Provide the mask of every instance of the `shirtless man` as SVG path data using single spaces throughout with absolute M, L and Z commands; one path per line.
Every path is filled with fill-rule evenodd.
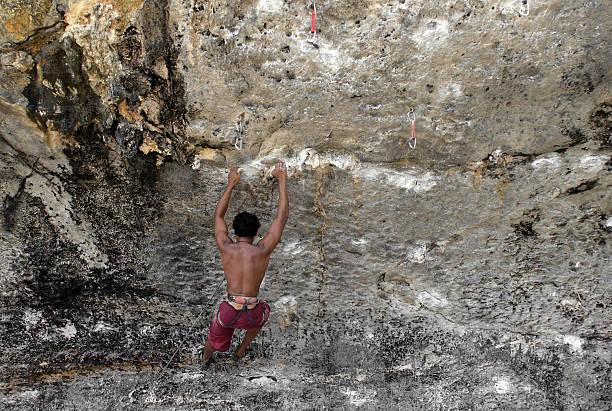
M 279 242 L 289 215 L 287 185 L 286 187 L 287 171 L 284 163 L 277 163 L 272 174 L 279 182 L 279 200 L 277 217 L 272 223 L 266 235 L 255 245 L 254 240 L 260 225 L 256 216 L 247 212 L 241 212 L 232 220 L 236 238 L 235 242 L 228 236 L 228 229 L 224 219 L 233 189 L 240 180 L 242 170 L 231 169 L 228 178 L 228 184 L 216 207 L 214 224 L 216 241 L 221 254 L 221 258 L 227 282 L 227 297 L 221 304 L 210 326 L 210 330 L 202 358 L 207 364 L 215 351 L 225 351 L 229 349 L 234 329 L 239 328 L 247 330 L 243 340 L 236 352 L 238 358 L 244 357 L 246 349 L 256 336 L 269 318 L 270 308 L 266 302 L 258 299 L 259 289 L 269 263 L 270 256 Z

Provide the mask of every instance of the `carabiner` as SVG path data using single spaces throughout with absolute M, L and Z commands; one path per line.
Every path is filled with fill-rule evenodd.
M 416 119 L 416 116 L 413 109 L 412 108 L 408 114 L 408 118 L 411 122 L 411 138 L 408 143 L 409 147 L 413 149 L 417 148 L 416 147 L 416 127 L 415 123 Z
M 408 115 L 408 119 L 411 121 L 415 121 L 416 119 L 415 112 L 414 114 L 414 109 L 412 109 L 407 113 Z
M 235 141 L 234 146 L 236 149 L 241 150 L 243 146 L 243 136 L 242 138 L 243 130 L 242 121 L 240 121 L 236 123 L 237 136 Z
M 521 4 L 519 8 L 519 14 L 522 16 L 528 16 L 530 11 L 529 4 L 529 0 L 521 0 Z

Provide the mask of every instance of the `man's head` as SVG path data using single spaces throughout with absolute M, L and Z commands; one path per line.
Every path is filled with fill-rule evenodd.
M 260 227 L 260 224 L 257 216 L 248 212 L 241 212 L 235 216 L 234 220 L 232 225 L 236 236 L 241 237 L 246 237 L 248 238 L 255 237 Z

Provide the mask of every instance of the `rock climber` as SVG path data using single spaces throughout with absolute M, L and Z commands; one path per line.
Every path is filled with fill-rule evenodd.
M 215 238 L 220 251 L 222 263 L 227 282 L 227 297 L 221 304 L 211 323 L 202 358 L 207 364 L 215 351 L 225 351 L 229 349 L 234 330 L 238 328 L 247 330 L 243 340 L 236 352 L 236 357 L 243 358 L 247 348 L 267 321 L 270 314 L 270 307 L 266 302 L 258 298 L 260 286 L 265 275 L 271 255 L 280 240 L 289 215 L 289 209 L 287 187 L 287 169 L 285 163 L 277 163 L 272 173 L 273 177 L 277 179 L 279 186 L 278 214 L 264 237 L 255 244 L 254 240 L 260 226 L 258 219 L 254 214 L 243 212 L 236 215 L 233 221 L 235 241 L 230 238 L 224 217 L 228 207 L 232 191 L 241 179 L 242 169 L 232 169 L 228 176 L 228 184 L 217 205 L 214 217 Z

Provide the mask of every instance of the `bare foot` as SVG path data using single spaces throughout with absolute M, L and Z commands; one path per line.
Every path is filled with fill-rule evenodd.
M 206 365 L 211 360 L 213 352 L 204 351 L 202 354 L 202 360 Z
M 202 353 L 202 361 L 207 364 L 210 360 L 212 356 L 215 351 L 213 347 L 211 346 L 209 341 L 207 341 L 204 347 L 204 349 Z
M 246 350 L 249 345 L 255 338 L 261 329 L 261 327 L 253 329 L 251 329 L 247 330 L 247 331 L 242 342 L 235 353 L 236 357 L 239 359 L 243 358 L 245 356 Z

